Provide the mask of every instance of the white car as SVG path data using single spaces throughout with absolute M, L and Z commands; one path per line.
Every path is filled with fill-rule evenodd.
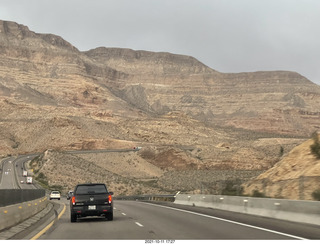
M 60 200 L 61 196 L 60 192 L 58 191 L 52 191 L 50 194 L 49 199 L 51 200 L 52 199 L 56 199 Z

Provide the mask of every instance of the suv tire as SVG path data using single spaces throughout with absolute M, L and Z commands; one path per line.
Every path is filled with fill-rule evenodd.
M 71 222 L 76 222 L 77 220 L 77 216 L 75 214 L 71 214 Z
M 109 221 L 112 221 L 113 219 L 113 213 L 110 213 L 106 215 L 106 219 Z

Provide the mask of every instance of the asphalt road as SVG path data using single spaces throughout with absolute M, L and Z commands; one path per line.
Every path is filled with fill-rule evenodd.
M 12 157 L 5 159 L 1 162 L 0 181 L 0 189 L 35 189 L 36 187 L 32 184 L 26 184 L 26 177 L 23 176 L 24 164 L 26 162 L 32 159 L 35 156 L 21 156 L 16 158 Z
M 276 220 L 272 220 L 260 217 L 253 217 L 251 221 L 262 224 L 259 226 L 232 220 L 234 213 L 223 211 L 225 216 L 229 215 L 229 219 L 214 216 L 214 210 L 205 208 L 194 208 L 195 211 L 181 209 L 173 204 L 169 206 L 148 203 L 135 201 L 115 201 L 114 217 L 114 221 L 107 221 L 103 218 L 84 218 L 79 220 L 75 223 L 70 223 L 70 216 L 68 200 L 61 200 L 60 203 L 66 204 L 66 210 L 60 219 L 46 232 L 38 239 L 47 240 L 134 240 L 283 240 L 308 239 L 307 234 L 314 233 L 308 237 L 316 238 L 320 238 L 319 230 L 317 226 L 309 226 L 306 234 L 301 230 L 296 233 L 305 235 L 304 237 L 294 235 L 295 229 L 299 229 L 302 224 L 293 224 L 288 222 Z M 277 225 L 283 230 L 287 230 L 287 233 L 276 231 Z M 265 220 L 265 225 L 270 225 L 274 230 L 262 227 Z M 242 215 L 242 218 L 248 222 L 248 218 Z
M 183 206 L 172 203 L 167 203 L 162 205 L 136 201 L 115 201 L 114 210 L 114 221 L 107 221 L 103 218 L 84 218 L 75 223 L 70 222 L 69 202 L 63 197 L 61 201 L 53 200 L 58 206 L 65 205 L 66 209 L 58 220 L 43 234 L 38 238 L 44 240 L 137 240 L 283 240 L 306 239 L 320 239 L 320 235 L 319 226 L 289 222 L 285 221 L 213 209 L 188 206 Z M 5 189 L 15 189 L 19 187 L 18 182 L 23 179 L 22 172 L 23 163 L 29 160 L 28 156 L 14 158 L 8 158 L 2 161 L 0 183 L 0 188 Z M 20 184 L 21 188 L 34 187 L 34 185 Z M 43 228 L 38 224 L 37 229 Z M 22 233 L 19 238 L 24 239 Z
M 0 173 L 1 173 L 0 185 L 0 189 L 17 189 L 19 188 L 16 181 L 15 172 L 15 167 L 14 158 L 9 158 L 2 161 L 2 165 Z

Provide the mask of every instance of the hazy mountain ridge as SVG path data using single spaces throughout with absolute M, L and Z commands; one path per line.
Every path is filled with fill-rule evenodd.
M 85 53 L 96 60 L 109 66 L 130 74 L 130 78 L 116 88 L 112 87 L 116 94 L 123 94 L 130 90 L 136 90 L 137 107 L 147 112 L 152 111 L 159 114 L 177 110 L 182 111 L 191 116 L 202 121 L 225 126 L 225 119 L 227 118 L 227 124 L 236 127 L 271 132 L 298 135 L 308 135 L 319 127 L 315 122 L 320 117 L 317 113 L 319 106 L 320 91 L 319 87 L 297 73 L 284 71 L 261 72 L 230 74 L 220 73 L 209 68 L 191 57 L 161 53 L 154 53 L 124 49 L 106 48 L 98 48 Z M 122 96 L 121 98 L 134 105 L 133 99 Z M 138 97 L 146 97 L 144 107 Z
M 4 155 L 44 151 L 49 148 L 57 150 L 115 148 L 131 148 L 140 144 L 143 148 L 138 157 L 157 167 L 163 174 L 152 181 L 171 182 L 168 178 L 176 173 L 192 181 L 192 171 L 204 170 L 213 175 L 220 170 L 251 170 L 253 176 L 271 167 L 293 148 L 319 128 L 320 108 L 320 87 L 295 72 L 279 71 L 227 74 L 213 70 L 192 57 L 167 53 L 158 53 L 117 48 L 106 48 L 102 47 L 82 52 L 60 37 L 50 34 L 38 34 L 31 31 L 26 27 L 12 22 L 0 21 L 0 103 L 1 129 L 0 154 Z M 206 176 L 207 191 L 215 191 L 208 186 L 216 180 Z M 100 159 L 99 168 L 104 163 L 97 155 L 96 160 L 90 159 L 93 168 Z M 116 160 L 120 165 L 129 160 L 119 156 Z M 124 190 L 123 184 L 118 183 L 118 191 L 122 185 L 122 192 L 131 192 L 133 188 Z M 200 183 L 185 189 L 198 191 Z M 153 184 L 151 188 L 159 192 L 157 184 Z M 232 173 L 223 180 L 233 179 Z M 114 174 L 121 174 L 118 169 Z M 247 176 L 239 180 L 249 179 Z M 65 172 L 55 172 L 61 175 Z

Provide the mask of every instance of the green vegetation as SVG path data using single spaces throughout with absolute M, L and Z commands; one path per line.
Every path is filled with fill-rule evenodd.
M 320 159 L 320 146 L 319 137 L 317 132 L 315 132 L 314 134 L 313 132 L 312 139 L 314 140 L 314 144 L 311 145 L 310 148 L 313 155 L 318 159 Z
M 37 182 L 38 180 L 38 182 L 41 186 L 42 187 L 46 189 L 49 189 L 49 186 L 48 181 L 46 176 L 41 172 L 42 173 L 39 173 L 35 178 Z
M 315 190 L 312 194 L 313 199 L 317 201 L 320 201 L 320 189 L 316 189 L 318 190 Z
M 239 196 L 241 196 L 243 193 L 243 188 L 241 186 L 241 181 L 238 179 L 234 180 L 227 180 L 226 183 L 225 188 L 221 190 L 221 195 Z
M 39 184 L 40 184 L 42 188 L 50 190 L 57 190 L 61 192 L 62 190 L 63 192 L 64 187 L 60 185 L 54 185 L 50 186 L 48 182 L 47 178 L 41 171 L 35 178 Z
M 284 148 L 282 145 L 280 148 L 279 157 L 282 157 L 284 154 Z
M 59 185 L 53 185 L 48 187 L 50 188 L 48 189 L 53 190 L 57 190 L 61 192 L 63 192 L 64 188 L 63 186 Z
M 256 197 L 265 198 L 266 197 L 264 193 L 259 192 L 258 190 L 254 190 L 252 193 L 252 197 Z

